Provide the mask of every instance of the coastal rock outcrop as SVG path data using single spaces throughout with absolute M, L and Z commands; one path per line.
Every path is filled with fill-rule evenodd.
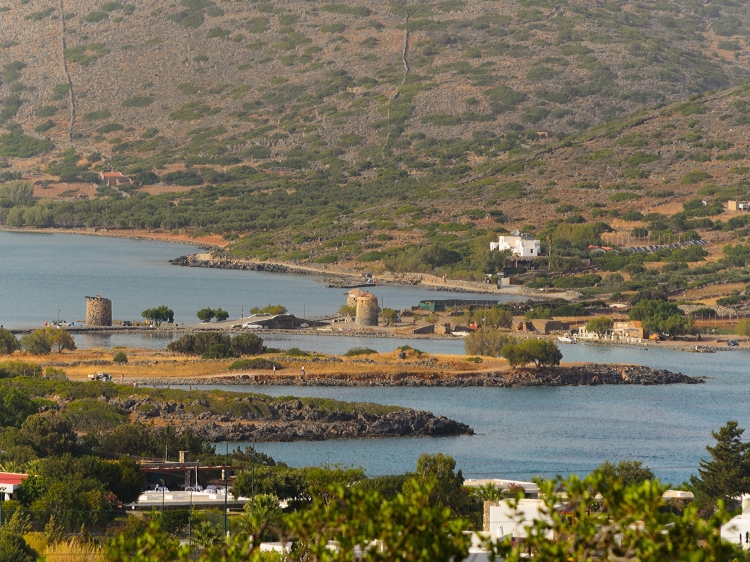
M 237 398 L 237 402 L 248 402 L 252 407 L 240 407 L 220 413 L 212 412 L 199 400 L 189 403 L 155 400 L 149 397 L 136 399 L 130 398 L 122 400 L 115 398 L 108 403 L 133 415 L 134 421 L 166 423 L 174 423 L 178 434 L 190 430 L 193 434 L 207 441 L 240 441 L 281 442 L 305 440 L 310 441 L 343 438 L 426 437 L 474 435 L 473 429 L 466 424 L 427 412 L 408 409 L 397 409 L 383 413 L 374 413 L 314 408 L 299 400 L 259 403 L 251 399 Z
M 353 374 L 328 374 L 320 375 L 308 373 L 304 376 L 296 374 L 268 374 L 248 373 L 200 379 L 143 380 L 143 384 L 226 385 L 290 386 L 394 386 L 427 387 L 530 387 L 622 385 L 699 384 L 704 382 L 703 378 L 690 376 L 670 371 L 635 365 L 601 364 L 585 364 L 543 368 L 527 368 L 496 372 L 434 373 L 400 372 Z

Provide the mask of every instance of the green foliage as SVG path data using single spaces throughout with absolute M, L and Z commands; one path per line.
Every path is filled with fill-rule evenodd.
M 204 117 L 215 114 L 221 111 L 221 108 L 216 107 L 212 108 L 210 106 L 196 102 L 187 102 L 169 114 L 170 119 L 182 121 L 192 121 L 204 118 Z
M 138 95 L 125 99 L 121 104 L 125 107 L 136 108 L 140 108 L 150 106 L 154 101 L 154 96 Z
M 229 315 L 229 313 L 223 309 L 219 307 L 214 311 L 215 315 L 216 318 L 218 322 L 222 322 L 228 319 Z
M 11 354 L 16 350 L 20 349 L 20 344 L 18 340 L 14 334 L 8 330 L 0 327 L 0 355 L 4 355 Z
M 203 355 L 207 358 L 214 358 L 231 357 L 235 356 L 231 348 L 231 336 L 218 332 L 200 332 L 196 334 L 186 334 L 179 339 L 170 343 L 166 348 L 170 351 L 178 353 L 196 355 Z
M 692 171 L 694 172 L 689 172 L 682 177 L 679 184 L 686 185 L 690 185 L 700 183 L 704 181 L 713 177 L 712 175 L 704 171 Z
M 719 526 L 728 518 L 722 509 L 704 519 L 698 516 L 695 508 L 689 507 L 680 515 L 672 515 L 664 506 L 664 500 L 660 497 L 666 488 L 655 480 L 647 480 L 639 484 L 626 485 L 609 472 L 598 470 L 582 480 L 575 476 L 542 483 L 539 493 L 544 505 L 540 519 L 527 522 L 518 508 L 516 512 L 519 519 L 532 529 L 524 540 L 524 548 L 515 548 L 509 540 L 495 543 L 492 548 L 495 554 L 510 562 L 525 560 L 527 549 L 533 551 L 540 560 L 577 560 L 592 559 L 595 552 L 606 552 L 607 559 L 694 561 L 697 541 L 701 540 L 700 559 L 716 561 L 730 559 L 735 555 L 734 548 L 720 538 Z M 560 504 L 562 495 L 572 509 L 563 515 L 554 507 Z M 635 529 L 634 520 L 648 522 L 641 528 Z
M 500 357 L 503 347 L 509 344 L 515 344 L 516 340 L 508 334 L 492 328 L 483 326 L 478 329 L 470 333 L 464 340 L 464 347 L 467 355 L 478 355 L 494 357 Z
M 602 484 L 619 481 L 624 487 L 637 486 L 655 479 L 654 473 L 641 461 L 621 460 L 616 465 L 610 461 L 606 461 L 595 470 L 601 472 L 604 478 Z
M 534 363 L 538 367 L 559 365 L 563 357 L 557 345 L 552 341 L 545 339 L 528 339 L 515 343 L 509 343 L 504 346 L 501 351 L 502 355 L 510 364 L 513 368 L 530 363 Z
M 23 422 L 29 417 L 37 413 L 38 409 L 37 405 L 25 394 L 15 388 L 11 388 L 3 391 L 0 395 L 0 427 L 11 427 L 20 428 Z
M 274 366 L 278 370 L 283 369 L 283 365 L 277 362 L 264 358 L 256 358 L 252 359 L 245 359 L 233 362 L 228 368 L 230 370 L 273 370 Z
M 196 314 L 199 319 L 203 322 L 210 322 L 214 318 L 215 314 L 214 310 L 210 308 L 205 308 L 198 310 Z
M 50 342 L 44 329 L 38 329 L 28 334 L 23 336 L 20 341 L 21 349 L 35 355 L 42 355 L 50 353 L 52 348 L 51 342 Z
M 746 318 L 739 321 L 734 332 L 738 335 L 745 336 L 750 336 L 750 319 Z
M 21 535 L 13 533 L 4 529 L 0 529 L 0 562 L 35 562 L 38 558 L 38 554 L 29 546 Z
M 83 20 L 90 23 L 97 23 L 102 21 L 108 19 L 109 15 L 106 11 L 91 11 L 87 15 L 83 17 Z
M 602 335 L 606 333 L 611 330 L 615 322 L 610 318 L 602 316 L 602 317 L 593 318 L 586 324 L 585 329 L 588 332 L 598 333 L 596 334 Z
M 269 314 L 273 316 L 287 314 L 287 309 L 283 305 L 277 304 L 275 305 L 269 304 L 264 307 L 252 307 L 250 311 L 252 315 L 253 314 Z
M 22 424 L 20 429 L 23 436 L 40 456 L 59 456 L 74 449 L 77 438 L 71 423 L 55 412 L 46 412 L 48 413 L 30 415 Z
M 452 518 L 450 509 L 435 506 L 432 500 L 436 485 L 431 480 L 425 483 L 414 481 L 409 491 L 388 502 L 376 491 L 367 491 L 357 487 L 349 489 L 342 486 L 331 488 L 331 497 L 337 501 L 327 502 L 316 496 L 310 509 L 294 513 L 287 518 L 287 525 L 306 547 L 311 557 L 321 562 L 330 562 L 343 559 L 327 546 L 332 539 L 343 552 L 352 553 L 357 546 L 375 540 L 379 546 L 379 554 L 366 550 L 362 553 L 362 559 L 367 561 L 397 557 L 404 560 L 439 560 L 462 559 L 468 554 L 469 540 L 462 532 L 467 526 L 467 521 Z
M 161 305 L 161 306 L 144 310 L 141 314 L 142 317 L 154 323 L 158 327 L 165 322 L 172 324 L 174 320 L 174 312 L 165 305 Z
M 42 367 L 38 364 L 19 361 L 5 361 L 0 363 L 0 378 L 21 377 L 37 378 L 42 376 Z
M 344 355 L 346 357 L 354 357 L 358 356 L 365 355 L 377 354 L 378 352 L 374 350 L 369 348 L 359 347 L 355 347 L 348 350 Z
M 692 328 L 688 318 L 683 317 L 677 305 L 663 300 L 651 300 L 645 299 L 640 301 L 629 311 L 629 319 L 642 321 L 644 329 L 655 332 L 664 333 L 668 334 L 672 336 L 686 333 Z
M 262 353 L 264 350 L 263 340 L 255 334 L 251 333 L 244 333 L 236 336 L 231 339 L 231 347 L 234 353 L 241 355 L 256 355 Z
M 128 358 L 126 354 L 122 351 L 120 351 L 112 359 L 113 363 L 120 364 L 124 364 L 128 363 Z
M 744 494 L 750 493 L 750 444 L 742 442 L 743 430 L 736 421 L 729 421 L 718 431 L 712 431 L 712 435 L 716 442 L 716 446 L 706 446 L 707 450 L 711 456 L 711 461 L 701 460 L 697 476 L 691 476 L 691 483 L 697 492 L 699 501 L 704 504 L 715 505 L 721 501 L 728 505 L 737 505 L 737 499 Z

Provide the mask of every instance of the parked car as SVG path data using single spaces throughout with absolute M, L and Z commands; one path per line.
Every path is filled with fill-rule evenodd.
M 263 329 L 263 327 L 264 326 L 257 324 L 249 322 L 242 325 L 242 327 L 246 329 Z
M 214 485 L 208 485 L 207 487 L 206 485 L 205 491 L 208 493 L 216 494 L 218 491 L 216 486 Z
M 727 346 L 737 347 L 739 346 L 739 342 L 736 340 L 728 340 L 727 342 Z

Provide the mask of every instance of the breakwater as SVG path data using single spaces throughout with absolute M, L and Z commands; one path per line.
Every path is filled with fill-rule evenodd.
M 544 368 L 527 368 L 496 372 L 434 373 L 417 373 L 408 371 L 356 374 L 287 374 L 281 373 L 271 374 L 243 373 L 207 378 L 192 378 L 144 379 L 137 382 L 151 386 L 182 385 L 228 385 L 349 387 L 354 386 L 389 387 L 547 387 L 574 386 L 697 384 L 704 383 L 703 378 L 690 376 L 666 370 L 634 365 L 600 364 L 586 364 Z

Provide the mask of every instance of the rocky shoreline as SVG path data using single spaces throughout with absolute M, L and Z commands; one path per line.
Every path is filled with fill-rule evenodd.
M 704 378 L 692 377 L 679 373 L 637 365 L 587 364 L 535 369 L 520 369 L 498 372 L 474 372 L 445 374 L 404 372 L 372 373 L 357 375 L 349 374 L 307 375 L 242 373 L 208 378 L 195 378 L 143 379 L 134 382 L 151 386 L 196 385 L 318 386 L 341 387 L 363 386 L 454 387 L 549 387 L 572 386 L 697 384 L 704 383 Z
M 424 411 L 418 411 L 405 408 L 383 413 L 372 413 L 331 408 L 312 407 L 301 400 L 264 400 L 261 404 L 256 397 L 239 397 L 235 400 L 239 407 L 244 400 L 253 408 L 233 408 L 233 412 L 217 413 L 206 411 L 209 401 L 200 398 L 188 403 L 155 400 L 151 397 L 107 398 L 103 396 L 99 399 L 134 416 L 134 421 L 145 423 L 153 422 L 173 424 L 178 434 L 190 431 L 201 439 L 212 442 L 227 440 L 233 442 L 251 441 L 266 442 L 315 441 L 333 439 L 413 437 L 432 437 L 474 435 L 474 430 L 466 424 Z

